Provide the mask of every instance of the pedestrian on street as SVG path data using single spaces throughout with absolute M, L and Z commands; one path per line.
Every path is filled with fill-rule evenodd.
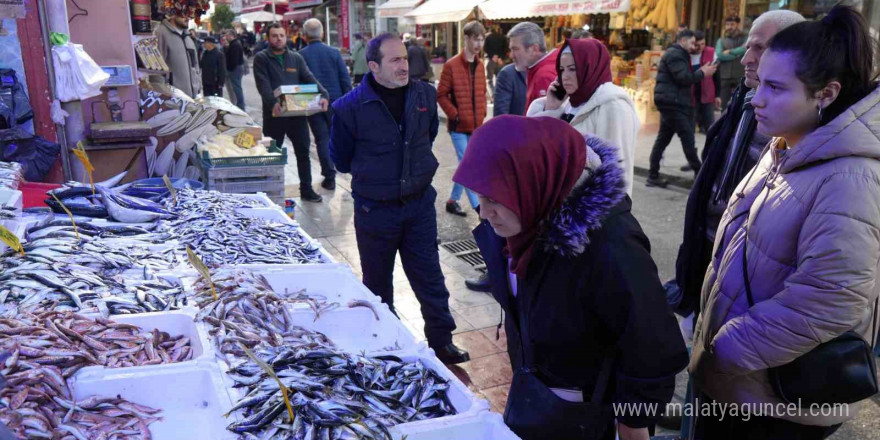
M 697 439 L 792 439 L 817 440 L 827 438 L 858 412 L 858 402 L 876 392 L 876 367 L 869 347 L 876 343 L 877 303 L 880 286 L 880 155 L 880 92 L 875 81 L 873 42 L 865 19 L 852 8 L 837 5 L 821 20 L 794 24 L 772 37 L 758 68 L 759 87 L 752 101 L 759 132 L 774 137 L 757 165 L 739 185 L 721 220 L 712 263 L 705 279 L 701 302 L 703 309 L 696 328 L 690 370 L 702 402 L 779 408 L 791 400 L 787 410 L 743 419 L 723 414 L 699 414 L 696 426 Z M 842 337 L 857 341 L 864 353 L 863 361 L 840 355 Z M 848 404 L 846 411 L 816 411 L 816 401 L 828 405 Z M 799 362 L 808 353 L 812 363 Z
M 506 56 L 508 48 L 508 39 L 502 32 L 498 25 L 490 26 L 490 32 L 486 37 L 485 45 L 487 78 L 489 83 L 491 95 L 494 102 L 496 82 L 496 77 L 504 65 L 504 60 Z
M 488 109 L 486 93 L 487 84 L 481 55 L 485 37 L 485 28 L 477 21 L 470 21 L 463 27 L 464 43 L 464 50 L 446 62 L 443 67 L 437 93 L 437 100 L 447 117 L 447 127 L 459 161 L 463 158 L 472 133 L 481 126 L 487 114 Z M 467 215 L 458 203 L 464 190 L 461 185 L 454 183 L 450 196 L 446 203 L 446 212 L 463 217 Z M 471 207 L 476 210 L 479 205 L 479 201 L 474 193 L 468 190 L 467 194 Z
M 659 64 L 654 93 L 655 104 L 660 113 L 660 127 L 650 155 L 650 166 L 647 186 L 667 187 L 668 181 L 659 177 L 660 163 L 664 152 L 675 133 L 680 138 L 685 155 L 691 168 L 696 174 L 700 168 L 700 161 L 695 146 L 693 111 L 694 111 L 692 86 L 702 81 L 705 76 L 711 77 L 718 68 L 713 64 L 705 65 L 695 72 L 691 72 L 690 55 L 695 43 L 694 31 L 686 30 L 677 35 L 676 43 L 667 49 Z
M 254 74 L 257 89 L 262 99 L 263 109 L 263 129 L 265 134 L 274 139 L 278 146 L 283 146 L 285 135 L 292 141 L 300 183 L 301 200 L 312 202 L 322 202 L 322 197 L 313 190 L 312 185 L 309 151 L 310 141 L 308 120 L 306 116 L 292 117 L 280 117 L 281 108 L 274 95 L 274 90 L 283 85 L 316 84 L 323 98 L 321 102 L 323 112 L 329 109 L 329 93 L 315 78 L 302 56 L 286 48 L 287 39 L 285 29 L 281 24 L 273 23 L 268 26 L 269 48 L 256 55 L 254 61 Z
M 699 126 L 702 133 L 706 134 L 714 122 L 714 113 L 716 109 L 721 109 L 721 98 L 717 96 L 717 90 L 720 90 L 720 76 L 718 70 L 712 76 L 704 76 L 702 81 L 694 85 L 694 100 L 696 108 L 695 117 L 695 126 Z M 695 44 L 694 49 L 691 53 L 691 65 L 693 71 L 697 71 L 700 67 L 713 63 L 715 56 L 715 49 L 707 46 L 704 32 L 698 30 L 694 32 L 695 36 Z M 683 171 L 690 171 L 689 167 Z
M 703 163 L 688 197 L 683 237 L 676 263 L 676 283 L 681 295 L 680 299 L 672 302 L 680 316 L 688 317 L 698 310 L 700 294 L 707 269 L 710 262 L 718 225 L 736 186 L 756 164 L 762 151 L 772 138 L 755 131 L 757 124 L 751 102 L 759 83 L 757 73 L 760 60 L 769 41 L 779 31 L 805 20 L 800 14 L 787 10 L 777 10 L 764 13 L 755 20 L 749 32 L 748 49 L 741 62 L 745 67 L 745 76 L 742 84 L 738 87 L 721 117 L 708 132 L 702 156 Z M 686 332 L 691 333 L 694 320 L 690 320 Z
M 738 86 L 744 74 L 744 70 L 742 65 L 739 61 L 746 51 L 746 44 L 747 36 L 740 28 L 740 18 L 737 16 L 730 16 L 725 20 L 724 27 L 724 35 L 716 41 L 715 52 L 718 61 L 720 62 L 718 71 L 720 76 L 720 96 L 722 101 L 721 105 L 726 106 L 732 94 L 732 90 Z
M 433 71 L 427 51 L 425 49 L 423 38 L 415 38 L 407 48 L 409 67 L 410 81 L 422 81 L 430 83 L 433 76 Z
M 188 96 L 195 98 L 201 93 L 202 84 L 197 47 L 195 42 L 186 31 L 190 19 L 181 11 L 174 8 L 169 8 L 167 17 L 158 27 L 156 31 L 158 47 L 170 70 L 169 84 L 180 90 Z
M 331 152 L 338 171 L 352 174 L 352 193 L 354 200 L 354 222 L 364 284 L 394 311 L 393 276 L 396 254 L 400 253 L 404 270 L 420 305 L 425 324 L 424 332 L 429 345 L 442 362 L 452 364 L 469 361 L 469 354 L 452 343 L 452 332 L 456 327 L 449 308 L 449 298 L 440 264 L 437 241 L 436 192 L 431 183 L 439 164 L 431 150 L 439 128 L 436 92 L 432 86 L 420 81 L 409 82 L 406 48 L 395 34 L 383 33 L 368 42 L 366 53 L 370 71 L 358 87 L 334 103 L 334 115 L 331 136 Z
M 339 50 L 326 45 L 322 42 L 324 35 L 323 24 L 318 20 L 313 18 L 306 21 L 303 25 L 303 30 L 309 45 L 299 52 L 305 60 L 315 77 L 328 91 L 330 105 L 352 89 L 350 77 Z M 323 180 L 321 186 L 328 190 L 335 190 L 336 186 L 335 180 L 336 172 L 329 151 L 329 145 L 332 115 L 332 109 L 311 115 L 308 119 L 314 137 L 322 172 Z
M 519 70 L 527 73 L 527 89 L 526 110 L 535 99 L 545 96 L 549 85 L 557 78 L 556 66 L 557 48 L 547 52 L 545 37 L 542 28 L 531 22 L 521 22 L 513 27 L 508 33 L 510 49 L 510 55 Z
M 619 164 L 624 171 L 625 190 L 631 197 L 634 171 L 634 150 L 639 128 L 639 121 L 632 99 L 626 91 L 612 83 L 610 55 L 604 44 L 597 39 L 569 39 L 562 45 L 557 62 L 558 79 L 550 85 L 546 96 L 533 101 L 528 111 L 528 117 L 547 116 L 564 120 L 582 134 L 596 136 L 618 149 Z
M 205 38 L 204 43 L 204 50 L 200 63 L 200 67 L 202 72 L 203 92 L 205 96 L 217 96 L 222 97 L 222 91 L 226 78 L 226 64 L 223 52 L 217 49 L 216 44 L 216 39 L 210 36 Z
M 507 115 L 492 119 L 474 133 L 471 146 L 452 179 L 480 194 L 482 223 L 473 231 L 492 281 L 492 293 L 504 311 L 509 356 L 514 374 L 505 411 L 505 422 L 521 439 L 599 439 L 646 440 L 659 414 L 613 411 L 612 404 L 633 404 L 664 407 L 674 395 L 675 375 L 687 365 L 687 350 L 665 297 L 651 253 L 649 241 L 631 212 L 631 201 L 624 191 L 623 170 L 618 166 L 617 149 L 594 136 L 585 137 L 562 120 L 545 117 L 528 118 Z
M 509 114 L 525 116 L 526 90 L 526 77 L 525 72 L 521 70 L 513 63 L 503 67 L 497 76 L 494 93 L 493 116 L 499 116 L 505 114 Z
M 295 23 L 291 23 L 291 34 L 290 32 L 291 37 L 287 44 L 287 48 L 292 51 L 298 52 L 307 46 L 307 43 L 305 39 L 302 35 L 300 27 Z
M 235 97 L 234 104 L 242 110 L 245 111 L 245 99 L 243 94 L 242 83 L 246 60 L 244 54 L 244 49 L 240 40 L 234 31 L 230 30 L 225 33 L 228 44 L 225 50 L 227 75 L 230 81 L 232 88 L 230 95 Z
M 355 41 L 354 41 L 351 53 L 352 61 L 352 73 L 355 87 L 360 84 L 364 76 L 369 70 L 366 59 L 365 50 L 366 52 L 366 47 L 363 35 L 359 33 L 354 34 Z

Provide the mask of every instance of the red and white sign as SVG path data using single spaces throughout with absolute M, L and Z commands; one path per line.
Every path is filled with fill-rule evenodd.
M 341 39 L 342 47 L 350 48 L 350 29 L 349 6 L 349 0 L 340 0 L 339 7 L 339 24 L 338 29 Z

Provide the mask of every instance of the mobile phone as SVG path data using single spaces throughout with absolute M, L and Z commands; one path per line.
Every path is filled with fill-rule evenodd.
M 557 87 L 553 93 L 556 98 L 560 100 L 564 99 L 567 93 L 562 85 L 561 77 L 557 77 L 556 84 L 557 82 Z
M 712 63 L 712 65 L 716 65 L 714 66 L 720 65 L 721 61 L 719 59 L 715 59 Z

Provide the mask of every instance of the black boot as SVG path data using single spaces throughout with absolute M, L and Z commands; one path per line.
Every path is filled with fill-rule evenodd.
M 466 287 L 471 290 L 481 292 L 488 292 L 491 290 L 491 286 L 489 278 L 487 273 L 482 273 L 479 277 L 465 280 Z
M 335 178 L 325 178 L 322 183 L 321 186 L 325 189 L 330 190 L 334 190 L 336 189 L 336 185 Z
M 318 194 L 310 187 L 302 187 L 301 190 L 301 198 L 303 201 L 314 202 L 320 202 L 323 200 L 322 196 Z
M 458 202 L 446 202 L 446 211 L 451 214 L 463 217 L 466 217 L 467 215 L 460 206 Z
M 454 343 L 450 343 L 442 347 L 432 347 L 436 355 L 443 363 L 448 365 L 457 364 L 469 361 L 470 359 L 468 352 L 458 348 Z
M 651 187 L 655 187 L 664 188 L 668 185 L 668 181 L 657 176 L 649 176 L 647 179 L 646 186 Z

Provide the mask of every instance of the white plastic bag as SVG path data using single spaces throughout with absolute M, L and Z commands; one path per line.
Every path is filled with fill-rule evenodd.
M 56 82 L 56 92 L 58 100 L 65 102 L 81 100 L 102 94 L 100 89 L 109 79 L 109 75 L 101 69 L 79 44 L 67 43 L 66 44 L 52 47 Z

